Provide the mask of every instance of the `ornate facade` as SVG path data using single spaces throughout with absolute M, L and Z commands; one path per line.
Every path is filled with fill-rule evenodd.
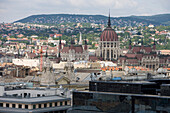
M 85 60 L 89 60 L 89 55 L 87 45 L 86 39 L 85 42 L 84 48 L 82 45 L 74 45 L 73 41 L 71 39 L 71 45 L 66 47 L 66 46 L 61 49 L 61 60 L 66 61 L 72 61 Z
M 110 18 L 110 13 L 109 15 L 108 24 L 107 28 L 103 31 L 100 37 L 99 46 L 96 52 L 96 54 L 97 56 L 102 58 L 102 60 L 108 60 L 110 61 L 117 60 L 120 55 L 122 54 L 122 50 L 120 48 L 120 40 L 119 42 L 118 37 L 116 33 L 111 27 Z
M 149 46 L 144 46 L 143 44 L 143 40 L 142 38 L 141 46 L 134 46 L 132 49 L 131 40 L 130 38 L 129 48 L 129 51 L 124 56 L 120 56 L 119 61 L 118 59 L 118 64 L 124 66 L 122 67 L 129 66 L 141 66 L 145 68 L 150 68 L 148 69 L 154 70 L 158 69 L 160 67 L 168 67 L 168 65 L 170 61 L 170 56 L 168 55 L 160 55 L 156 49 L 156 45 L 154 40 L 154 44 L 153 47 Z

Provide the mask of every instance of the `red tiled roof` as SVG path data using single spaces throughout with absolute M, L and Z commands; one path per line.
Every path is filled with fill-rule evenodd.
M 69 47 L 64 47 L 61 52 L 66 53 L 70 52 L 69 51 Z
M 136 54 L 126 54 L 127 57 L 131 58 L 135 58 L 136 56 Z
M 144 47 L 145 52 L 149 53 L 153 50 L 152 49 L 151 47 Z
M 68 53 L 70 49 L 76 50 L 74 51 L 77 53 L 83 53 L 83 49 L 82 46 L 72 46 L 68 47 L 64 47 L 61 52 L 63 52 Z
M 140 52 L 140 47 L 133 47 L 133 51 L 132 49 L 133 53 L 136 52 L 134 53 L 139 52 Z
M 137 59 L 140 60 L 142 59 L 143 55 L 144 54 L 136 54 Z
M 82 46 L 78 46 L 80 47 L 75 47 L 75 51 L 81 53 L 83 53 L 83 49 Z
M 128 59 L 125 61 L 129 61 L 127 62 L 133 64 L 138 63 L 138 60 L 136 59 Z

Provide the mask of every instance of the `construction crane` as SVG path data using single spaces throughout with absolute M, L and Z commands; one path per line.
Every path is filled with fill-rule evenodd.
M 39 52 L 40 54 L 40 72 L 42 72 L 43 64 L 43 50 L 41 45 L 41 48 Z

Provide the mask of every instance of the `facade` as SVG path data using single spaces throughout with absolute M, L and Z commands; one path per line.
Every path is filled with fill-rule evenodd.
M 77 91 L 73 92 L 73 106 L 72 111 L 68 112 L 71 113 L 101 113 L 170 113 L 170 102 L 170 95 L 166 91 L 170 92 L 169 85 L 170 81 L 168 80 L 158 80 L 154 81 L 138 81 L 132 82 L 124 81 L 120 82 L 106 81 L 91 81 L 89 87 L 89 91 Z
M 69 108 L 70 108 L 71 104 L 71 99 L 65 95 L 64 91 L 65 90 L 61 88 L 59 89 L 49 89 L 51 88 L 45 89 L 30 89 L 24 88 L 26 89 L 20 88 L 19 87 L 21 86 L 17 86 L 17 89 L 12 89 L 4 88 L 4 86 L 0 86 L 0 113 L 66 113 Z M 16 88 L 16 86 L 14 87 Z
M 155 41 L 153 47 L 149 46 L 145 46 L 143 43 L 143 39 L 142 38 L 141 46 L 135 46 L 132 48 L 131 42 L 131 38 L 129 44 L 129 49 L 127 53 L 123 56 L 120 56 L 119 60 L 118 61 L 118 65 L 121 65 L 122 67 L 129 66 L 141 66 L 145 68 L 150 68 L 148 69 L 154 70 L 158 69 L 160 67 L 168 67 L 168 65 L 170 61 L 170 55 L 164 55 L 158 54 L 160 53 L 156 51 L 156 45 Z
M 96 52 L 97 56 L 102 58 L 102 60 L 108 60 L 110 61 L 117 60 L 122 53 L 122 50 L 120 48 L 120 40 L 119 42 L 118 37 L 116 33 L 111 27 L 110 19 L 110 15 L 109 14 L 108 25 L 106 29 L 105 28 L 100 37 L 99 46 Z
M 60 49 L 61 53 L 61 60 L 64 61 L 74 61 L 85 60 L 89 60 L 89 55 L 87 45 L 86 39 L 85 42 L 84 48 L 82 45 L 74 45 L 73 41 L 71 39 L 71 45 L 67 46 L 68 47 L 64 46 L 63 49 Z

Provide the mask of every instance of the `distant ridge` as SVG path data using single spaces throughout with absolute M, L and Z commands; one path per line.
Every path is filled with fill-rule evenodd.
M 29 16 L 25 18 L 16 21 L 14 22 L 29 23 L 46 24 L 53 24 L 70 23 L 91 23 L 102 24 L 106 24 L 107 22 L 107 16 L 99 15 L 89 15 L 71 14 L 43 14 L 39 15 L 35 15 Z M 120 26 L 137 26 L 143 24 L 143 25 L 147 25 L 152 24 L 156 26 L 161 25 L 170 25 L 170 14 L 157 14 L 159 15 L 147 16 L 136 16 L 118 17 L 111 17 L 112 26 L 113 25 Z

